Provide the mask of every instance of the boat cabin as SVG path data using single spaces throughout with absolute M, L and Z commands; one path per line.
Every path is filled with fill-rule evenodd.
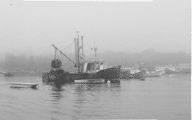
M 99 61 L 94 61 L 86 62 L 84 63 L 82 72 L 85 73 L 94 73 L 107 68 L 106 62 L 101 60 Z

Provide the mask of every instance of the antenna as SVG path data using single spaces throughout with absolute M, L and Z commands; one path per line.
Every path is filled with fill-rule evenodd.
M 90 48 L 95 52 L 95 62 L 97 58 L 96 53 L 98 49 L 95 44 L 95 36 L 94 39 L 94 48 Z M 94 32 L 93 33 L 94 35 Z
M 84 63 L 84 51 L 83 47 L 84 49 L 83 40 L 83 36 L 81 36 L 81 42 L 82 42 L 81 46 L 82 52 L 82 57 Z

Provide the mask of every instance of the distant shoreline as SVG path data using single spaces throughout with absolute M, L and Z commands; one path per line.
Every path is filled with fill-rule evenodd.
M 12 70 L 6 73 L 10 73 L 14 76 L 23 77 L 40 77 L 44 74 L 42 73 L 50 72 L 48 70 L 46 71 L 29 71 L 25 70 L 27 71 Z M 174 74 L 191 74 L 191 69 L 184 69 L 179 72 Z
M 41 77 L 43 73 L 47 72 L 45 71 L 42 72 L 42 71 L 33 72 L 29 71 L 11 71 L 7 73 L 11 73 L 13 76 L 17 76 L 28 77 Z

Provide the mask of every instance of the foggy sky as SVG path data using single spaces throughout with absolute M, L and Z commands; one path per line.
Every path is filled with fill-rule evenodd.
M 159 51 L 168 52 L 184 50 L 182 51 L 190 52 L 191 43 L 190 38 L 191 34 L 190 27 L 191 22 L 190 19 L 190 0 L 153 0 L 153 2 L 135 3 L 112 3 L 78 2 L 24 2 L 21 0 L 0 0 L 0 55 L 6 52 L 10 52 L 18 54 L 23 52 L 36 54 L 41 53 L 54 53 L 54 49 L 50 44 L 54 44 L 62 50 L 71 43 L 76 35 L 76 29 L 84 36 L 85 52 L 88 54 L 93 53 L 90 49 L 94 44 L 94 40 L 100 52 L 108 51 L 109 50 L 123 52 L 139 52 L 148 48 L 153 48 Z M 73 52 L 73 46 L 63 52 Z

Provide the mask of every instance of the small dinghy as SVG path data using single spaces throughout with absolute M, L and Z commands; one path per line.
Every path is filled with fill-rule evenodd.
M 103 79 L 82 79 L 78 80 L 74 80 L 75 83 L 86 84 L 90 84 L 88 83 L 92 84 L 103 83 L 106 81 Z
M 38 88 L 38 84 L 36 83 L 26 83 L 16 82 L 12 82 L 11 84 L 10 82 L 10 87 L 13 88 L 30 88 L 37 89 Z

